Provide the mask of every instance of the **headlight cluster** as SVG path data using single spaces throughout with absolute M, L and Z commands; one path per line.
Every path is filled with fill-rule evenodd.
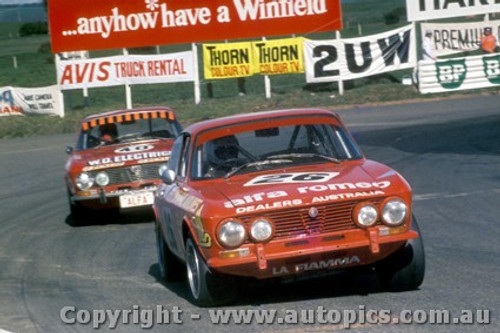
M 234 248 L 238 247 L 244 243 L 247 237 L 247 231 L 243 223 L 235 219 L 228 219 L 220 224 L 217 235 L 220 242 L 224 247 L 230 248 Z M 249 233 L 253 241 L 258 242 L 265 242 L 271 239 L 274 232 L 273 225 L 267 218 L 259 217 L 252 222 Z
M 94 178 L 92 178 L 89 174 L 84 172 L 78 175 L 75 180 L 77 188 L 81 190 L 87 190 L 91 188 L 93 186 L 94 182 Z
M 380 208 L 381 220 L 384 224 L 390 227 L 398 226 L 404 223 L 408 213 L 408 208 L 404 201 L 398 198 L 392 198 L 383 202 Z M 354 221 L 359 227 L 366 228 L 372 226 L 378 221 L 379 215 L 379 209 L 371 203 L 362 202 L 355 207 L 353 214 Z
M 95 180 L 96 184 L 100 186 L 105 186 L 109 184 L 110 180 L 108 174 L 105 172 L 100 172 L 96 175 Z
M 109 184 L 110 180 L 109 175 L 105 172 L 100 172 L 94 177 L 91 175 L 85 172 L 83 172 L 76 177 L 75 182 L 79 190 L 87 190 L 91 188 L 95 183 L 99 186 L 105 186 Z

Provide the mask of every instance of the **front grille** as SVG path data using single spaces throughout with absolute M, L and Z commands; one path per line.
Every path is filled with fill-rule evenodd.
M 108 175 L 110 179 L 109 185 L 121 184 L 152 179 L 156 178 L 160 178 L 159 173 L 159 168 L 163 163 L 153 163 L 149 164 L 137 164 L 137 165 L 101 170 L 99 172 L 105 171 Z M 94 178 L 98 172 L 93 172 L 92 175 Z
M 357 228 L 352 218 L 352 212 L 354 208 L 361 200 L 356 200 L 315 206 L 310 206 L 306 208 L 298 209 L 288 209 L 284 210 L 267 212 L 263 215 L 269 218 L 273 221 L 275 228 L 274 238 L 287 238 L 301 235 L 322 234 L 338 231 L 348 230 Z M 250 224 L 255 215 L 246 215 L 239 218 L 250 228 Z M 309 208 L 314 207 L 318 210 L 318 216 L 314 218 L 309 217 Z M 378 206 L 384 198 L 377 198 L 369 201 Z

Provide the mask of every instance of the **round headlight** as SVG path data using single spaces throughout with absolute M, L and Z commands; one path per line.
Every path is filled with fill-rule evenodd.
M 382 218 L 384 223 L 389 226 L 397 226 L 404 223 L 408 210 L 407 206 L 402 200 L 398 199 L 393 199 L 386 202 L 382 210 Z
M 75 180 L 76 182 L 76 186 L 81 190 L 86 190 L 90 189 L 93 185 L 94 179 L 88 174 L 84 172 L 78 175 Z
M 218 233 L 218 237 L 221 243 L 226 247 L 231 248 L 235 248 L 241 245 L 245 241 L 246 233 L 244 226 L 240 223 L 233 220 L 229 220 L 221 225 Z
M 168 168 L 166 164 L 163 164 L 159 167 L 158 172 L 160 176 L 160 178 L 163 174 Z
M 257 218 L 253 223 L 251 227 L 250 233 L 253 240 L 257 242 L 264 242 L 270 239 L 273 233 L 273 229 L 271 224 L 267 219 L 261 218 Z
M 372 205 L 368 204 L 364 204 L 355 210 L 355 218 L 359 226 L 363 227 L 367 227 L 371 226 L 376 223 L 378 215 L 377 209 Z
M 100 172 L 96 175 L 95 180 L 96 184 L 100 186 L 105 186 L 109 184 L 110 180 L 108 174 L 105 172 Z

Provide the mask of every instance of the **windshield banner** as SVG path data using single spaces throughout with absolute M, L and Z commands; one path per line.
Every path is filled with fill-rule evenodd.
M 416 67 L 416 40 L 413 25 L 409 25 L 392 31 L 370 36 L 348 39 L 315 41 L 305 40 L 305 51 L 306 81 L 310 83 L 357 79 L 387 72 Z
M 161 83 L 184 82 L 191 82 L 195 80 L 194 65 L 193 67 L 194 59 L 192 50 L 184 52 L 158 55 L 128 55 L 99 58 L 76 60 L 58 60 L 56 65 L 58 83 L 62 90 L 111 86 L 130 84 L 146 84 Z
M 52 86 L 37 88 L 0 87 L 0 116 L 21 115 L 35 114 L 44 115 L 54 115 L 64 117 L 64 111 L 57 85 Z
M 419 70 L 419 88 L 421 93 L 435 93 L 492 87 L 496 87 L 500 86 L 500 54 L 498 54 L 441 60 L 435 62 L 431 61 L 420 61 L 418 66 Z

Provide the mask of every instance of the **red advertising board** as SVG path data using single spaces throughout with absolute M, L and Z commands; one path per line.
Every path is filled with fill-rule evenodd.
M 59 52 L 134 47 L 243 38 L 253 38 L 291 34 L 302 34 L 323 31 L 341 30 L 342 24 L 340 0 L 103 0 L 70 1 L 66 0 L 49 0 L 49 20 L 53 52 Z

